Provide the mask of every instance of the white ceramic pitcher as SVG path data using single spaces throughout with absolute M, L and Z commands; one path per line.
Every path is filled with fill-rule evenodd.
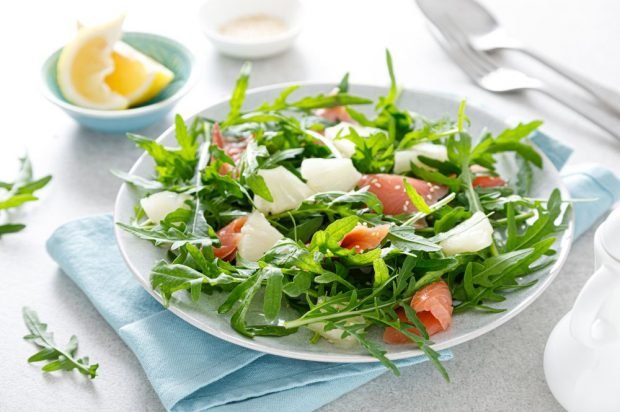
M 620 412 L 620 208 L 614 210 L 596 232 L 594 243 L 596 271 L 581 291 L 572 309 L 556 326 L 550 336 L 546 346 L 544 364 L 546 379 L 552 393 L 564 408 L 571 412 L 593 411 L 602 412 Z

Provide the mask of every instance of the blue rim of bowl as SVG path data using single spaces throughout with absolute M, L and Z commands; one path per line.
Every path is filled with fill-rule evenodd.
M 184 84 L 172 95 L 160 101 L 145 104 L 137 107 L 119 110 L 102 110 L 86 108 L 81 107 L 68 102 L 61 99 L 53 93 L 47 83 L 47 72 L 44 70 L 52 59 L 56 59 L 63 48 L 59 48 L 45 59 L 41 67 L 41 75 L 40 80 L 42 92 L 46 99 L 63 109 L 87 116 L 94 116 L 102 118 L 126 118 L 159 110 L 177 101 L 186 94 L 193 86 L 196 81 L 197 76 L 196 65 L 196 58 L 193 52 L 179 41 L 172 38 L 156 34 L 144 32 L 124 32 L 124 35 L 133 35 L 149 37 L 165 43 L 179 50 L 187 56 L 190 64 L 189 69 L 189 74 L 186 79 Z

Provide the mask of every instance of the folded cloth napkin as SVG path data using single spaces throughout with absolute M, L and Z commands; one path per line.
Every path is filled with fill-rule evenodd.
M 239 347 L 214 337 L 190 325 L 166 310 L 137 283 L 127 269 L 116 246 L 111 215 L 105 215 L 81 219 L 65 224 L 54 233 L 47 243 L 48 251 L 64 271 L 84 292 L 102 315 L 136 355 L 166 409 L 174 411 L 200 411 L 207 410 L 228 411 L 313 410 L 384 373 L 386 369 L 378 363 L 362 364 L 342 364 L 301 361 L 269 355 Z M 620 181 L 610 172 L 597 166 L 570 171 L 563 179 L 574 198 L 598 198 L 597 202 L 575 203 L 575 211 L 577 220 L 576 235 L 580 235 L 609 209 L 620 196 Z M 550 158 L 557 167 L 562 168 L 571 150 L 539 133 L 533 140 Z M 422 356 L 397 362 L 400 368 L 426 361 Z M 441 359 L 446 361 L 453 356 L 450 351 L 443 351 Z

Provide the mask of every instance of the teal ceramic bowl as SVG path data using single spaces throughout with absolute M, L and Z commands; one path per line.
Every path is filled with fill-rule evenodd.
M 132 32 L 128 32 L 123 35 L 123 41 L 143 53 L 149 56 L 174 72 L 175 78 L 166 88 L 151 100 L 138 106 L 123 110 L 99 110 L 79 107 L 69 102 L 63 97 L 57 82 L 57 63 L 60 55 L 61 49 L 52 54 L 45 62 L 42 69 L 44 95 L 53 103 L 62 109 L 84 127 L 102 132 L 115 133 L 121 133 L 139 130 L 161 119 L 172 110 L 180 98 L 188 92 L 192 85 L 194 78 L 193 70 L 195 63 L 194 55 L 184 46 L 178 42 L 169 38 L 153 34 Z

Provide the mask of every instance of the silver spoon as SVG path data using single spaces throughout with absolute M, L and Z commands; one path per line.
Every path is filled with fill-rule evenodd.
M 525 54 L 537 60 L 583 89 L 610 109 L 620 114 L 620 93 L 571 71 L 561 66 L 542 55 L 525 46 L 519 41 L 507 33 L 491 13 L 475 0 L 415 0 L 422 11 L 432 23 L 436 24 L 438 19 L 448 17 L 457 23 L 471 47 L 480 51 L 514 50 Z

